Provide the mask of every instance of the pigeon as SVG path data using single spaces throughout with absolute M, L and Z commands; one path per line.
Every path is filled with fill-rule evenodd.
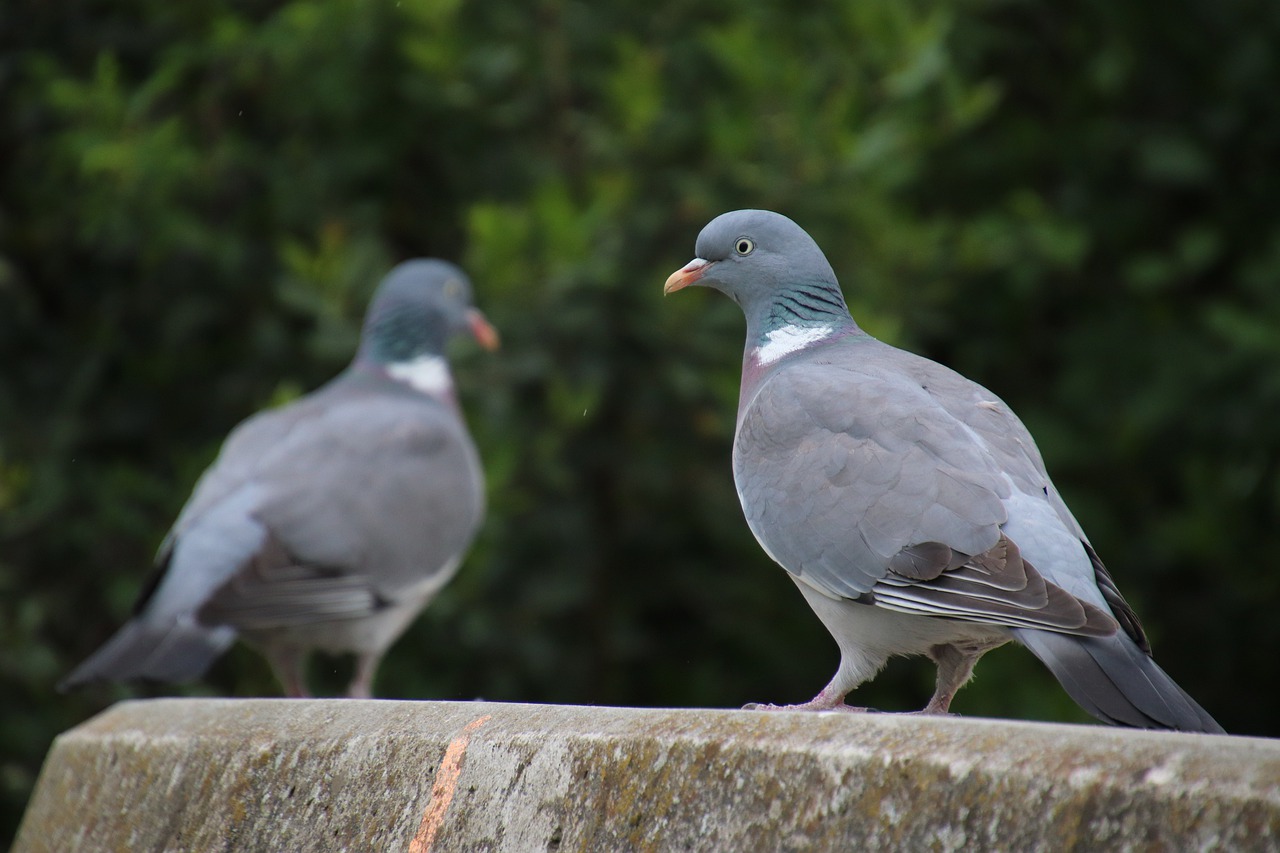
M 444 350 L 450 338 L 466 330 L 486 349 L 497 348 L 497 332 L 473 305 L 470 281 L 458 267 L 437 259 L 415 259 L 396 266 L 378 286 L 365 319 L 358 351 L 348 368 L 324 386 L 287 405 L 251 416 L 232 431 L 159 548 L 156 571 L 125 626 L 59 685 L 64 691 L 90 682 L 144 680 L 179 682 L 197 679 L 239 636 L 264 654 L 288 696 L 306 697 L 305 664 L 311 650 L 357 655 L 348 696 L 370 698 L 376 670 L 384 653 L 455 573 L 485 514 L 480 460 L 463 420 Z
M 1046 473 L 1044 462 L 1027 428 L 998 396 L 943 365 L 886 344 L 863 332 L 851 317 L 833 269 L 815 241 L 790 218 L 765 210 L 739 210 L 716 217 L 697 236 L 696 258 L 666 279 L 666 295 L 694 284 L 719 290 L 742 307 L 747 331 L 732 459 L 735 485 L 749 527 L 766 554 L 786 570 L 841 650 L 836 675 L 812 701 L 786 708 L 801 710 L 865 710 L 843 704 L 848 692 L 875 676 L 891 656 L 928 656 L 937 666 L 936 690 L 921 714 L 944 714 L 984 653 L 1013 639 L 1031 650 L 1082 708 L 1109 725 L 1221 734 L 1222 728 L 1155 663 L 1141 624 Z

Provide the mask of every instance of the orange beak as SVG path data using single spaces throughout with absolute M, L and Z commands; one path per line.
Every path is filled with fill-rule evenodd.
M 469 308 L 466 314 L 467 321 L 473 336 L 479 344 L 487 350 L 493 351 L 499 347 L 500 342 L 497 330 L 491 325 L 480 311 L 474 308 Z
M 712 262 L 699 258 L 695 258 L 684 267 L 674 273 L 666 280 L 663 291 L 664 295 L 668 295 L 693 284 L 703 277 Z

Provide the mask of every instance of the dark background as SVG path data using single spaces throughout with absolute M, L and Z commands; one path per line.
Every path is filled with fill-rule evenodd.
M 701 225 L 724 210 L 759 206 L 787 212 L 821 243 L 840 276 L 855 317 L 873 334 L 951 365 L 1005 397 L 1037 436 L 1051 472 L 1151 635 L 1160 663 L 1233 733 L 1280 735 L 1275 708 L 1280 472 L 1280 11 L 1274 0 L 1172 0 L 1166 3 L 866 0 L 819 14 L 784 3 L 487 0 L 483 2 L 8 1 L 0 16 L 0 839 L 12 832 L 51 738 L 123 696 L 277 694 L 264 662 L 238 647 L 192 688 L 104 688 L 62 697 L 52 685 L 124 621 L 161 537 L 229 429 L 252 412 L 315 388 L 346 364 L 371 287 L 396 260 L 430 254 L 462 263 L 505 344 L 495 357 L 460 342 L 455 371 L 487 472 L 491 516 L 460 575 L 385 660 L 377 692 L 387 697 L 718 707 L 809 699 L 833 673 L 838 651 L 783 573 L 758 550 L 741 517 L 728 466 L 744 323 L 734 304 L 706 291 L 662 299 L 664 277 L 689 260 Z M 954 707 L 963 714 L 1086 721 L 1029 653 L 1010 647 L 991 654 Z M 920 707 L 932 690 L 931 666 L 899 661 L 855 700 L 890 710 Z M 329 692 L 343 684 L 350 662 L 322 659 L 312 676 Z

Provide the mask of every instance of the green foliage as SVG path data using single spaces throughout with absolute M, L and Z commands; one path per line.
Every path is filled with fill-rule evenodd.
M 0 12 L 0 87 L 0 487 L 0 826 L 13 827 L 51 737 L 118 697 L 170 691 L 127 687 L 63 697 L 51 685 L 125 620 L 155 547 L 223 436 L 241 418 L 318 386 L 349 359 L 370 289 L 396 259 L 431 254 L 462 262 L 505 343 L 495 357 L 460 344 L 454 362 L 489 480 L 490 519 L 462 573 L 387 658 L 378 689 L 385 696 L 718 707 L 809 698 L 834 671 L 836 648 L 743 524 L 728 472 L 743 325 L 736 306 L 702 292 L 661 299 L 662 280 L 691 257 L 698 228 L 722 210 L 760 206 L 788 212 L 823 244 L 864 328 L 952 365 L 1006 397 L 1037 435 L 1054 476 L 1152 634 L 1160 661 L 1232 731 L 1277 735 L 1264 650 L 1280 645 L 1268 608 L 1280 595 L 1280 574 L 1270 569 L 1280 487 L 1280 230 L 1276 224 L 1280 7 L 1256 0 L 1135 6 L 1084 0 L 1050 6 L 1017 0 L 875 0 L 801 12 L 794 4 L 509 3 L 206 0 L 194 3 L 47 4 L 18 0 Z M 1026 652 L 994 652 L 956 703 L 962 713 L 1084 720 Z M 239 648 L 190 692 L 256 696 L 276 691 L 262 661 Z M 889 709 L 917 707 L 930 693 L 928 666 L 900 663 L 856 698 Z M 336 687 L 344 661 L 325 661 L 315 675 Z

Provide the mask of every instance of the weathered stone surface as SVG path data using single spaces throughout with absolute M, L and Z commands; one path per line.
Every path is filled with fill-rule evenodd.
M 906 850 L 1280 850 L 1280 741 L 956 718 L 699 710 L 654 710 L 501 704 L 330 700 L 154 700 L 120 704 L 56 740 L 15 843 L 15 851 L 358 850 L 507 850 L 516 851 L 901 849 Z

